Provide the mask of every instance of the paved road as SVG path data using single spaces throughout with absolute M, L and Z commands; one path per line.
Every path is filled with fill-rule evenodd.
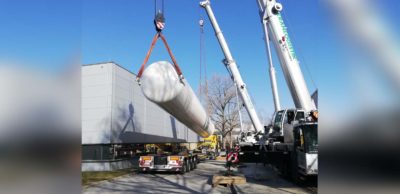
M 103 181 L 95 184 L 89 187 L 84 188 L 83 193 L 138 193 L 142 194 L 151 193 L 231 193 L 309 193 L 313 192 L 307 188 L 302 188 L 293 184 L 286 180 L 279 177 L 274 171 L 267 167 L 264 167 L 260 164 L 246 164 L 246 166 L 237 170 L 246 175 L 247 183 L 243 185 L 238 185 L 231 187 L 218 186 L 214 188 L 211 185 L 211 181 L 213 174 L 225 169 L 223 166 L 224 162 L 214 161 L 208 161 L 199 164 L 197 169 L 183 175 L 170 173 L 133 174 L 122 176 L 109 181 Z

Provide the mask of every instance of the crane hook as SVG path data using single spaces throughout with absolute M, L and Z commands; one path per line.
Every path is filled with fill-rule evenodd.
M 164 29 L 165 25 L 165 19 L 164 14 L 160 11 L 159 10 L 155 17 L 154 22 L 155 27 L 157 32 L 161 32 Z

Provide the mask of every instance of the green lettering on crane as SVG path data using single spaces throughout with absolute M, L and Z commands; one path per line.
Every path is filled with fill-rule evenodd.
M 297 58 L 292 44 L 289 36 L 287 31 L 287 27 L 285 26 L 284 22 L 280 13 L 279 12 L 278 17 L 279 21 L 281 26 L 286 39 L 286 40 L 290 54 L 292 57 L 292 58 L 297 60 Z

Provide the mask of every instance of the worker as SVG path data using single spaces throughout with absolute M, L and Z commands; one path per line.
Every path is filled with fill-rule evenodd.
M 231 174 L 231 167 L 235 167 L 239 162 L 238 153 L 239 155 L 240 148 L 237 144 L 233 150 L 234 151 L 229 152 L 227 155 L 226 159 L 227 163 L 226 161 L 226 166 L 228 170 L 228 175 Z
M 261 138 L 259 139 L 259 143 L 260 147 L 259 145 L 259 149 L 261 152 L 263 148 L 266 153 L 267 149 L 265 143 L 266 145 L 266 135 L 265 134 L 261 134 Z
M 313 121 L 318 122 L 318 111 L 312 111 L 310 114 L 311 117 Z

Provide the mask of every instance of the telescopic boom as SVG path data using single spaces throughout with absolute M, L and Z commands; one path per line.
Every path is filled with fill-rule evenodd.
M 210 4 L 209 0 L 206 0 L 199 3 L 206 11 L 210 21 L 212 25 L 222 50 L 225 56 L 223 62 L 226 67 L 228 71 L 231 75 L 234 82 L 238 89 L 238 91 L 243 101 L 245 107 L 252 122 L 254 127 L 257 132 L 263 132 L 264 129 L 257 114 L 252 102 L 245 85 L 243 81 L 239 71 L 230 51 L 226 41 L 220 28 L 215 17 Z

